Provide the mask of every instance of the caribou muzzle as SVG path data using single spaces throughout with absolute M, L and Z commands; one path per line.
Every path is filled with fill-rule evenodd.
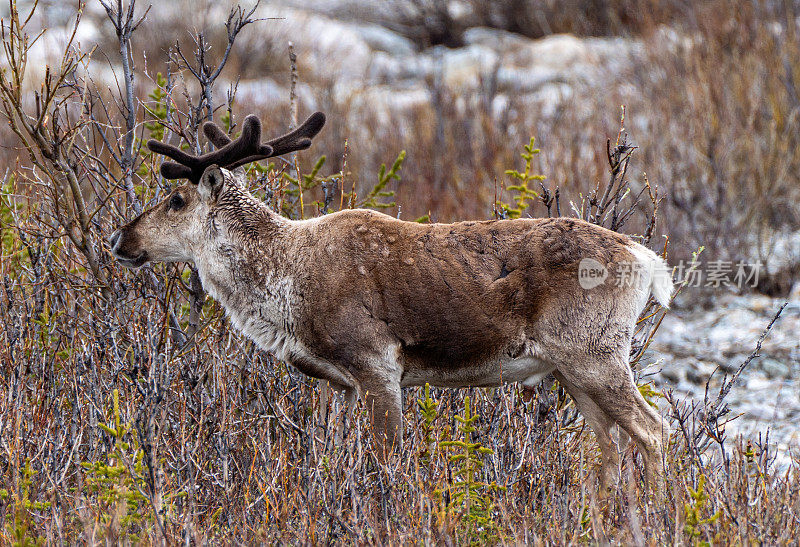
M 135 236 L 131 236 L 127 226 L 126 226 L 115 231 L 109 239 L 109 242 L 113 256 L 125 267 L 136 268 L 140 267 L 146 263 L 149 259 L 146 251 L 138 248 Z

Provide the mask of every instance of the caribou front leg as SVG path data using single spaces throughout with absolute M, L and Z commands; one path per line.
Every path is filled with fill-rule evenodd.
M 380 375 L 368 375 L 360 378 L 361 388 L 367 407 L 372 427 L 374 446 L 380 462 L 387 463 L 394 452 L 400 450 L 402 445 L 402 391 L 399 378 L 388 380 Z

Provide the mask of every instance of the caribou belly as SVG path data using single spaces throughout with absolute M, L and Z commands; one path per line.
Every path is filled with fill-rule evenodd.
M 506 383 L 520 382 L 527 386 L 533 386 L 539 383 L 549 374 L 555 370 L 555 366 L 531 356 L 523 356 L 516 358 L 507 357 L 472 366 L 463 366 L 455 369 L 435 368 L 414 368 L 403 373 L 401 383 L 403 387 L 412 386 L 422 386 L 427 383 L 434 386 L 455 388 L 466 387 L 496 387 Z

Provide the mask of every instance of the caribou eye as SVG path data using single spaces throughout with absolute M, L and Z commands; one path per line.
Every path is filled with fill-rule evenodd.
M 169 201 L 169 209 L 176 210 L 176 211 L 184 207 L 185 202 L 180 194 L 173 194 Z

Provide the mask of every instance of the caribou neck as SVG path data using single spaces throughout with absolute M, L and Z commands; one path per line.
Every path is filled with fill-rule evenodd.
M 238 209 L 223 202 L 209 218 L 208 228 L 212 236 L 199 252 L 195 261 L 203 286 L 211 296 L 222 304 L 234 324 L 251 337 L 265 349 L 279 353 L 286 338 L 293 331 L 292 312 L 293 271 L 287 231 L 291 228 L 291 222 L 270 210 L 262 203 L 249 196 L 235 199 Z

